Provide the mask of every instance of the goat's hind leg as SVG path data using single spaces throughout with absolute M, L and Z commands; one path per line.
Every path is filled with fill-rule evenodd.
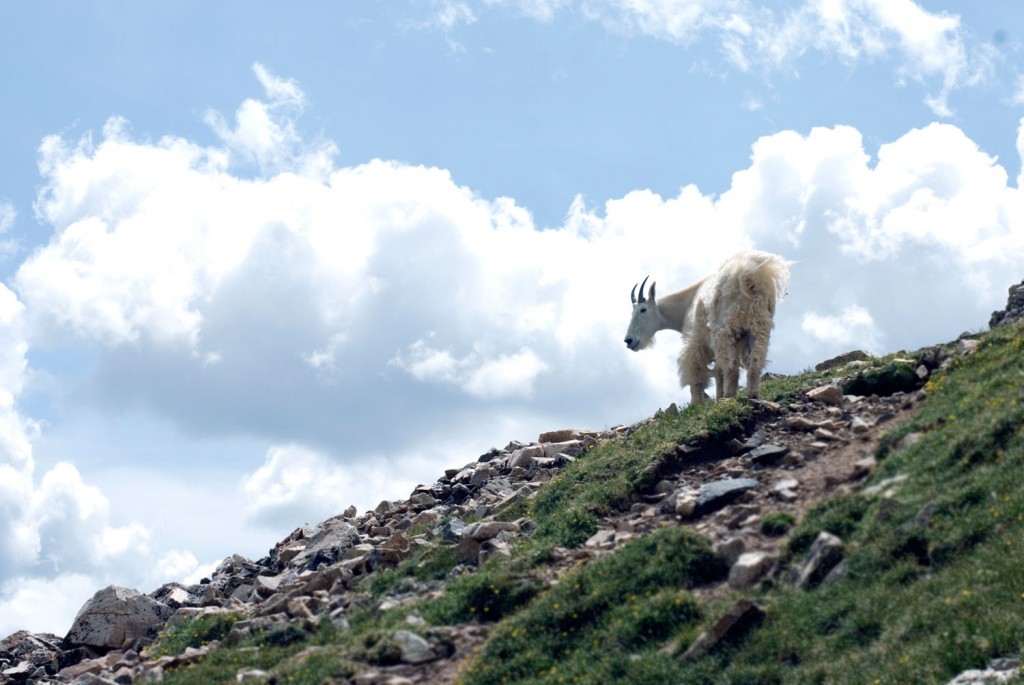
M 741 356 L 738 353 L 740 347 L 734 335 L 727 329 L 720 329 L 712 332 L 711 341 L 715 356 L 715 375 L 718 386 L 715 394 L 718 399 L 727 398 L 736 396 L 738 389 Z

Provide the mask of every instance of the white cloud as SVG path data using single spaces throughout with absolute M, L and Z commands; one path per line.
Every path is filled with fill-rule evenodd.
M 475 23 L 478 19 L 468 3 L 457 0 L 431 0 L 431 5 L 435 8 L 427 26 L 449 31 L 461 25 Z
M 275 173 L 286 168 L 302 175 L 319 176 L 325 172 L 337 151 L 335 144 L 321 141 L 307 145 L 294 127 L 294 118 L 304 110 L 306 103 L 305 94 L 293 80 L 276 77 L 263 64 L 255 63 L 252 69 L 265 91 L 268 101 L 246 99 L 235 113 L 235 124 L 232 128 L 217 111 L 208 111 L 204 120 L 228 146 L 235 157 L 244 162 L 255 163 L 263 173 Z
M 296 445 L 285 445 L 272 448 L 267 452 L 265 464 L 244 478 L 241 488 L 248 501 L 248 514 L 250 518 L 270 520 L 285 514 L 298 523 L 303 522 L 314 523 L 342 510 L 349 504 L 345 500 L 345 493 L 356 489 L 347 471 L 315 451 Z
M 449 351 L 433 349 L 422 338 L 410 345 L 405 353 L 396 355 L 389 363 L 408 372 L 419 381 L 451 384 L 457 386 L 470 395 L 486 399 L 498 399 L 511 396 L 530 398 L 537 376 L 550 368 L 533 350 L 524 347 L 515 353 L 489 358 L 478 349 L 461 358 L 456 358 Z
M 1013 93 L 1010 100 L 1011 104 L 1018 106 L 1024 105 L 1024 74 L 1018 74 L 1015 81 Z
M 876 354 L 882 351 L 882 336 L 873 318 L 868 310 L 858 305 L 849 305 L 836 315 L 821 315 L 810 311 L 804 315 L 801 329 L 819 340 L 830 345 L 842 347 L 854 347 Z
M 851 62 L 891 57 L 896 61 L 895 76 L 899 84 L 909 79 L 927 84 L 938 83 L 924 100 L 937 116 L 952 116 L 947 99 L 954 90 L 984 80 L 991 70 L 991 57 L 984 49 L 968 50 L 959 16 L 947 12 L 931 13 L 913 0 L 807 0 L 793 9 L 779 10 L 744 0 L 658 0 L 587 0 L 581 5 L 584 15 L 602 22 L 612 30 L 649 35 L 661 40 L 688 44 L 707 34 L 716 37 L 727 60 L 743 72 L 759 69 L 794 71 L 796 61 L 811 50 Z
M 544 22 L 550 22 L 561 8 L 568 6 L 571 0 L 484 0 L 484 5 L 497 5 L 512 4 L 523 14 L 533 19 Z
M 60 576 L 51 579 L 35 577 L 16 577 L 5 580 L 0 586 L 0 635 L 7 636 L 19 630 L 26 630 L 37 633 L 69 630 L 73 618 L 84 603 L 103 586 L 101 580 L 92 576 L 75 573 Z
M 6 201 L 0 200 L 0 234 L 8 232 L 13 225 L 17 214 L 13 205 Z
M 108 501 L 98 488 L 84 482 L 76 466 L 61 460 L 37 477 L 32 444 L 40 430 L 35 422 L 20 415 L 16 403 L 23 389 L 28 371 L 25 359 L 28 347 L 25 337 L 24 308 L 11 291 L 0 284 L 0 466 L 0 636 L 18 629 L 65 631 L 83 601 L 99 587 L 97 578 L 140 579 L 149 563 L 149 531 L 137 523 L 112 525 Z
M 393 459 L 378 455 L 360 464 L 343 465 L 325 453 L 296 444 L 273 446 L 267 451 L 263 465 L 242 479 L 240 488 L 246 503 L 246 517 L 253 522 L 277 528 L 283 525 L 292 527 L 306 523 L 316 523 L 341 512 L 352 504 L 362 511 L 372 508 L 382 500 L 408 497 L 417 483 L 432 482 L 438 475 L 435 459 L 427 459 L 413 452 Z

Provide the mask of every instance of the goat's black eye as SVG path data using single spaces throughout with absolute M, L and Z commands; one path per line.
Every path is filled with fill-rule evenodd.
M 641 313 L 645 313 L 647 312 L 647 308 L 645 307 L 641 307 L 640 310 Z

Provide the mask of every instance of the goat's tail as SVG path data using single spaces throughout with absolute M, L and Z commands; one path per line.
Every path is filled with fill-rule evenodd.
M 788 262 L 778 255 L 760 251 L 748 251 L 742 255 L 743 264 L 740 278 L 744 295 L 748 297 L 764 297 L 771 301 L 781 300 L 788 292 L 790 276 Z

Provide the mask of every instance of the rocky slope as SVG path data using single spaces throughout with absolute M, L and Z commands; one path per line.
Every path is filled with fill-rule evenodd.
M 536 491 L 595 444 L 640 430 L 650 420 L 608 431 L 558 430 L 543 434 L 533 443 L 512 442 L 448 471 L 432 484 L 418 486 L 405 501 L 382 501 L 374 510 L 360 514 L 353 508 L 316 525 L 298 528 L 257 561 L 231 555 L 208 578 L 195 585 L 168 584 L 148 594 L 113 586 L 99 591 L 82 608 L 67 636 L 18 632 L 0 641 L 0 683 L 73 683 L 77 685 L 160 682 L 166 673 L 201 659 L 222 644 L 236 644 L 254 634 L 307 635 L 327 622 L 344 632 L 352 612 L 368 606 L 381 610 L 443 592 L 443 581 L 418 581 L 408 576 L 380 597 L 370 593 L 368 579 L 397 565 L 423 547 L 454 544 L 462 558 L 451 574 L 468 573 L 492 555 L 507 555 L 516 541 L 530 535 L 537 523 L 527 517 L 497 516 L 533 498 Z M 801 389 L 794 400 L 781 404 L 761 401 L 743 431 L 728 438 L 679 445 L 654 465 L 653 486 L 627 510 L 606 518 L 582 547 L 554 549 L 546 580 L 554 584 L 562 571 L 608 554 L 630 541 L 666 526 L 685 526 L 709 539 L 730 570 L 722 580 L 694 592 L 708 601 L 768 579 L 806 587 L 834 581 L 845 573 L 842 540 L 823 532 L 802 559 L 787 560 L 772 522 L 798 519 L 817 500 L 858 489 L 875 467 L 873 453 L 880 436 L 912 414 L 926 397 L 920 388 L 935 369 L 973 351 L 976 342 L 968 336 L 951 345 L 928 348 L 898 364 L 904 374 L 860 376 L 867 356 L 856 352 L 818 365 L 825 374 L 817 387 Z M 389 635 L 396 652 L 384 665 L 368 663 L 348 681 L 358 685 L 455 682 L 460 665 L 487 639 L 491 624 L 473 623 L 414 631 L 422 621 L 413 613 L 408 630 L 396 629 Z M 220 642 L 185 649 L 179 654 L 156 656 L 147 650 L 158 634 L 197 617 L 230 613 L 236 619 Z M 755 618 L 761 607 L 744 599 L 686 648 L 683 657 L 702 654 Z M 1020 663 L 1008 659 L 955 682 L 1000 682 L 1020 669 Z M 276 683 L 274 673 L 239 668 L 237 682 Z M 1012 288 L 1010 304 L 998 322 L 1017 316 Z M 872 484 L 878 490 L 898 490 L 899 481 Z

